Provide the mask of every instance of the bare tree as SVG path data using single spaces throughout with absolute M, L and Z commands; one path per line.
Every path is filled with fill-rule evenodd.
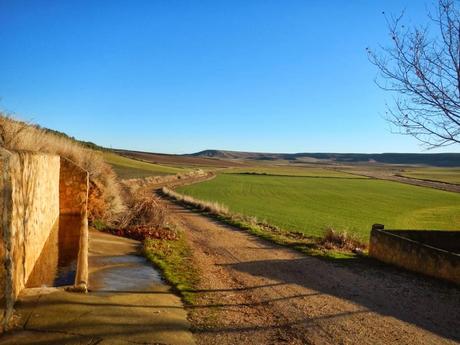
M 460 13 L 456 7 L 454 0 L 440 0 L 435 14 L 427 13 L 432 26 L 407 28 L 402 23 L 404 13 L 397 17 L 392 17 L 385 16 L 392 41 L 391 47 L 383 47 L 378 51 L 368 50 L 368 55 L 371 62 L 378 67 L 380 76 L 377 80 L 377 84 L 383 89 L 393 93 L 394 104 L 388 107 L 387 118 L 395 127 L 399 133 L 413 136 L 423 143 L 427 148 L 432 148 L 460 143 Z

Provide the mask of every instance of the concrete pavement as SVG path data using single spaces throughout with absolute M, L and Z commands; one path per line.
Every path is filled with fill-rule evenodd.
M 16 307 L 19 318 L 16 329 L 0 337 L 0 345 L 13 344 L 168 344 L 186 345 L 194 344 L 186 313 L 180 300 L 161 279 L 159 275 L 140 254 L 141 245 L 139 242 L 93 231 L 90 234 L 90 254 L 89 261 L 90 275 L 89 294 L 83 294 L 67 292 L 60 288 L 40 288 L 24 290 Z

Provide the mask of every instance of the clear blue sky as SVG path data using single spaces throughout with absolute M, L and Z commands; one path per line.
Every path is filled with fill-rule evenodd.
M 168 153 L 189 153 L 207 148 L 273 152 L 418 152 L 423 151 L 415 139 L 390 133 L 387 123 L 382 119 L 388 97 L 374 85 L 375 68 L 368 62 L 365 49 L 388 41 L 382 11 L 398 13 L 406 7 L 408 19 L 415 23 L 424 20 L 425 2 L 421 0 L 357 0 L 353 1 L 261 0 L 224 0 L 80 1 L 0 1 L 0 108 L 22 119 L 65 132 L 78 138 L 107 146 Z M 458 145 L 443 151 L 459 151 Z

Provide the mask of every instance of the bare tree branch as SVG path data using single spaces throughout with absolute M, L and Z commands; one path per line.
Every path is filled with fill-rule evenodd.
M 367 48 L 369 60 L 379 69 L 379 77 L 376 82 L 379 87 L 396 95 L 392 106 L 388 107 L 387 120 L 397 129 L 398 133 L 413 136 L 428 148 L 432 148 L 460 143 L 460 13 L 456 7 L 455 0 L 439 0 L 437 9 L 435 14 L 428 13 L 429 23 L 434 24 L 435 30 L 432 30 L 432 26 L 407 28 L 403 24 L 404 12 L 398 16 L 385 16 L 392 43 L 389 47 L 381 46 L 378 52 Z

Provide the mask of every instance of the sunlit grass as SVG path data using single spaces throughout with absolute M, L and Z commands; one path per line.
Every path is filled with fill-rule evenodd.
M 186 172 L 188 170 L 185 169 L 150 163 L 125 157 L 114 153 L 108 152 L 104 152 L 104 160 L 112 166 L 114 170 L 120 178 L 139 178 L 151 176 L 173 174 Z
M 367 179 L 319 178 L 245 175 L 233 174 L 221 174 L 213 180 L 179 188 L 178 191 L 199 199 L 218 202 L 228 207 L 230 211 L 256 217 L 287 230 L 303 232 L 308 235 L 322 236 L 324 229 L 328 227 L 353 233 L 363 240 L 367 240 L 372 224 L 377 223 L 385 224 L 387 228 L 440 229 L 456 229 L 460 227 L 460 194 L 380 180 Z
M 420 179 L 438 181 L 456 184 L 460 184 L 460 168 L 433 168 L 424 168 L 404 169 L 406 170 L 400 174 L 404 176 Z

